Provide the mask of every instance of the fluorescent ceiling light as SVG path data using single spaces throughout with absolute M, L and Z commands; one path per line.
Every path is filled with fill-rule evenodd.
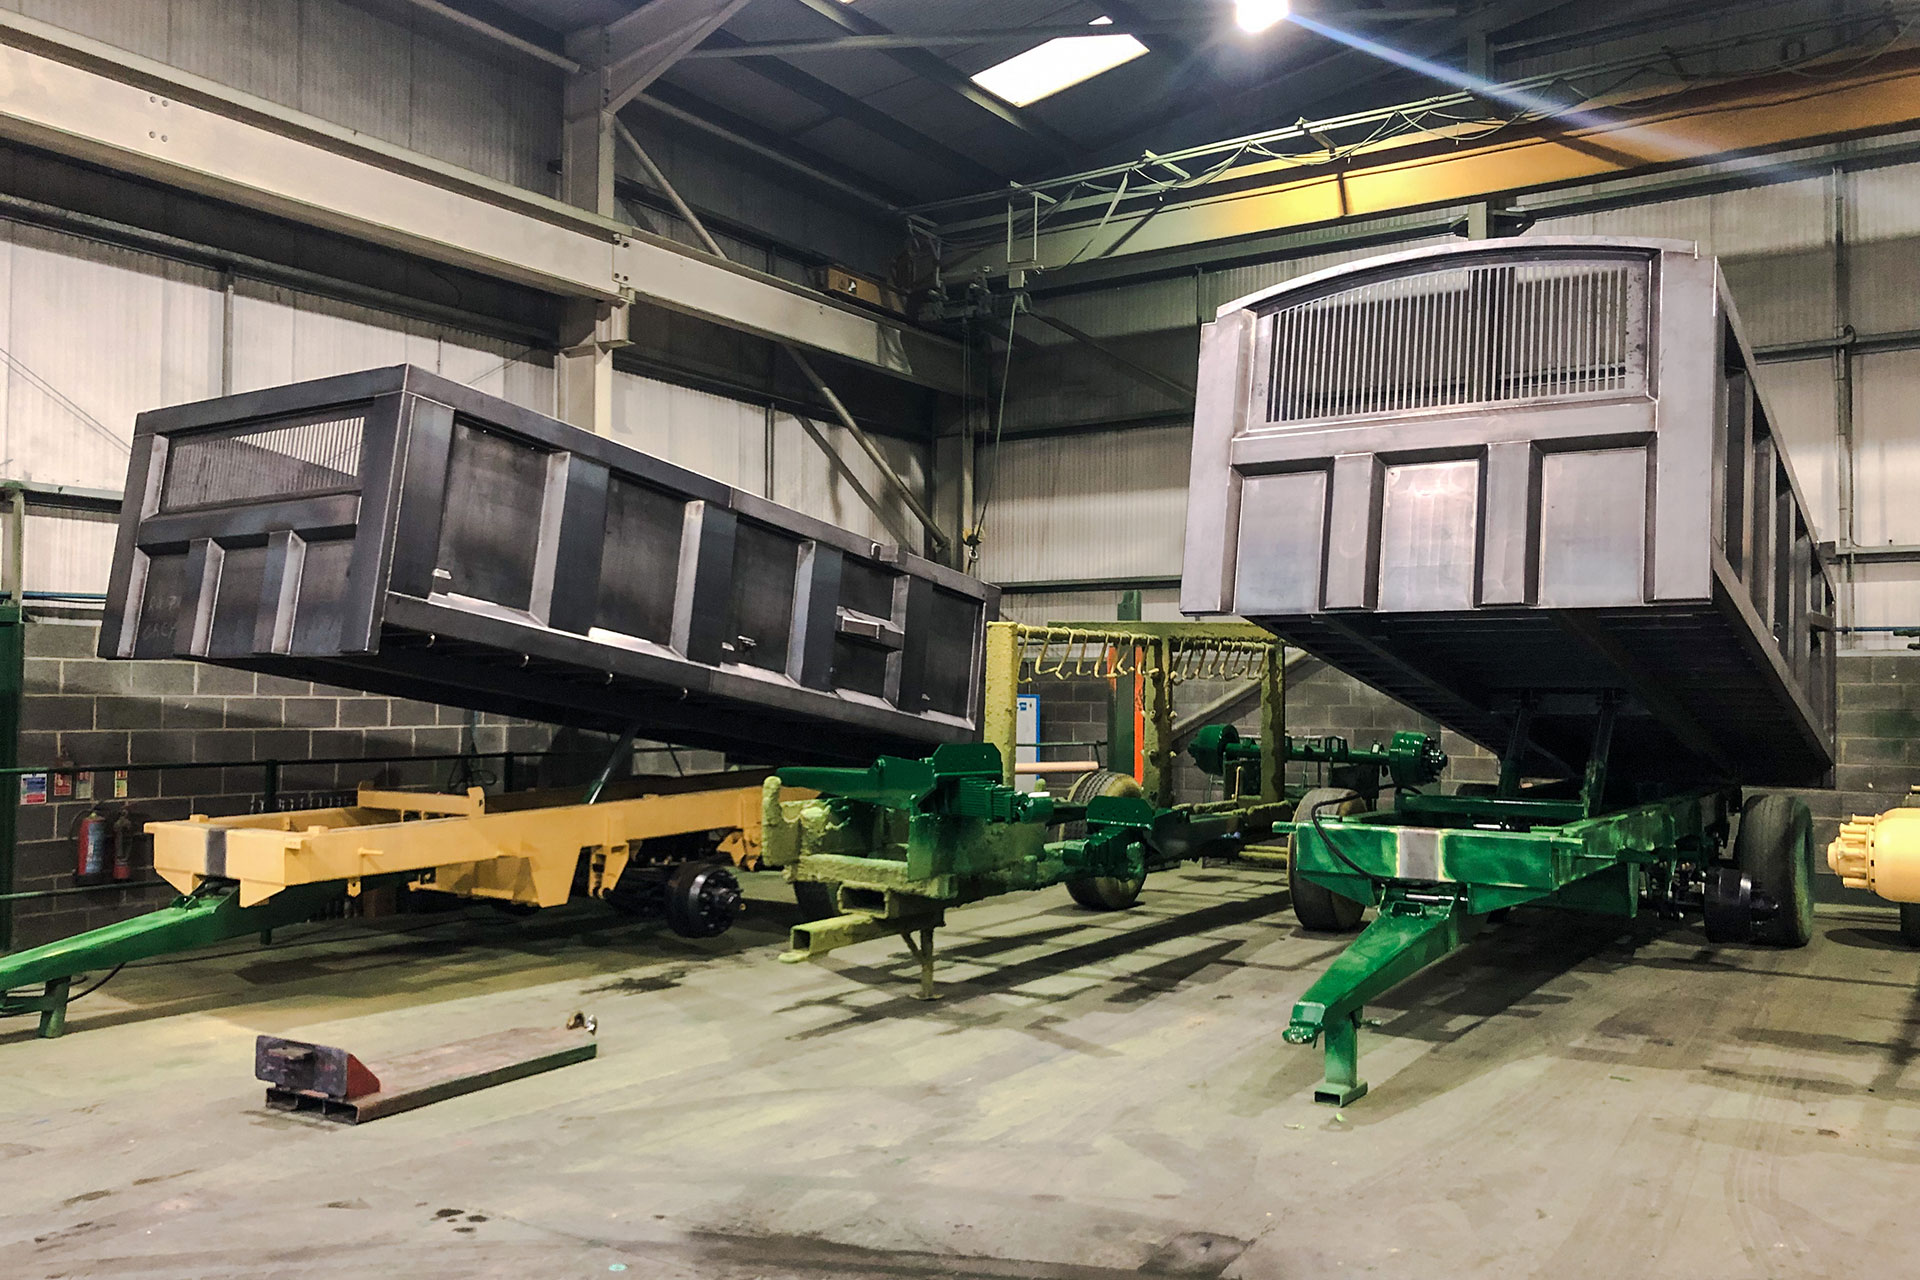
M 1026 106 L 1145 55 L 1149 49 L 1130 34 L 1054 38 L 972 76 L 972 81 L 1014 106 Z M 1111 19 L 1103 16 L 1090 25 L 1110 24 Z
M 1257 33 L 1265 31 L 1289 16 L 1290 8 L 1288 0 L 1235 0 L 1235 17 L 1238 25 L 1244 32 Z

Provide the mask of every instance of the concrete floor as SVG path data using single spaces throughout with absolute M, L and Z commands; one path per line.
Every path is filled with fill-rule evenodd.
M 755 877 L 756 910 L 727 938 L 698 944 L 576 907 L 517 922 L 482 911 L 373 928 L 312 925 L 276 946 L 130 970 L 75 1008 L 68 1038 L 42 1043 L 13 1023 L 0 1047 L 0 1273 L 9 1277 L 468 1276 L 788 1277 L 1489 1276 L 1737 1278 L 1914 1274 L 1920 1086 L 1913 1072 L 1920 956 L 1899 944 L 1889 911 L 1823 907 L 1818 941 L 1805 951 L 1708 950 L 1696 929 L 1645 926 L 1626 936 L 1584 919 L 1524 911 L 1375 1007 L 1381 1026 L 1363 1040 L 1373 1095 L 1339 1114 L 1308 1101 L 1319 1055 L 1279 1041 L 1289 1006 L 1339 944 L 1298 933 L 1271 878 L 1249 870 L 1163 875 L 1133 913 L 1089 916 L 1056 890 L 966 909 L 946 933 L 945 1000 L 916 1003 L 898 944 L 869 943 L 812 966 L 775 963 L 784 885 Z M 557 1024 L 577 1008 L 599 1016 L 599 1059 L 353 1129 L 267 1111 L 250 1074 L 255 1033 L 293 1034 L 379 1056 L 513 1026 Z

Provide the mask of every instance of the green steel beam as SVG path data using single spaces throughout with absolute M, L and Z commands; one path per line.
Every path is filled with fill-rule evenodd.
M 136 960 L 187 950 L 308 920 L 345 894 L 344 883 L 336 881 L 292 886 L 251 907 L 240 906 L 238 884 L 224 883 L 176 898 L 170 905 L 137 917 L 0 958 L 0 1016 L 39 1012 L 41 1037 L 52 1038 L 63 1033 L 72 977 L 79 974 L 117 967 Z M 12 994 L 17 988 L 41 985 L 44 991 L 36 995 Z M 381 877 L 380 882 L 406 877 Z
M 1395 895 L 1383 903 L 1375 919 L 1297 1001 L 1283 1036 L 1288 1043 L 1310 1044 L 1325 1034 L 1325 1077 L 1315 1089 L 1315 1100 L 1342 1107 L 1367 1093 L 1367 1084 L 1358 1077 L 1358 1029 L 1365 1004 L 1456 949 L 1471 931 L 1459 900 L 1416 901 Z
M 22 607 L 16 602 L 0 604 L 0 770 L 17 768 L 24 679 L 24 623 Z M 0 772 L 0 786 L 6 787 L 6 794 L 0 794 L 0 893 L 10 893 L 15 889 L 18 786 L 10 774 Z M 0 904 L 0 952 L 12 947 L 14 907 L 10 900 Z M 11 533 L 17 542 L 20 526 L 16 522 Z

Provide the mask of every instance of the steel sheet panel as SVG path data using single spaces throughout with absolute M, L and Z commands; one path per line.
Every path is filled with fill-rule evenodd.
M 1833 766 L 1833 587 L 1718 266 L 1688 244 L 1656 240 L 1547 238 L 1422 250 L 1359 262 L 1268 289 L 1223 307 L 1202 340 L 1181 605 L 1187 613 L 1236 612 L 1496 752 L 1530 706 L 1531 768 L 1576 773 L 1587 756 L 1603 698 L 1621 708 L 1610 755 L 1616 779 L 1823 786 Z
M 416 368 L 400 365 L 148 412 L 138 418 L 100 648 L 107 658 L 185 657 L 426 701 L 613 730 L 633 725 L 643 737 L 724 750 L 744 760 L 860 759 L 978 736 L 981 648 L 998 593 L 977 580 Z

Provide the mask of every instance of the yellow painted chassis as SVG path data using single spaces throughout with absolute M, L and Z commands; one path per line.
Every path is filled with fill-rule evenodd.
M 582 855 L 587 856 L 587 893 L 600 898 L 612 891 L 630 862 L 649 862 L 643 842 L 700 832 L 720 834 L 719 850 L 743 868 L 759 865 L 762 823 L 762 782 L 759 773 L 727 773 L 661 781 L 659 790 L 646 791 L 647 779 L 617 783 L 598 803 L 561 803 L 579 793 L 520 793 L 490 801 L 478 787 L 463 794 L 428 794 L 361 787 L 354 806 L 149 823 L 156 873 L 185 895 L 209 880 L 238 881 L 241 907 L 253 906 L 292 886 L 339 881 L 356 897 L 365 878 L 411 872 L 413 885 L 462 896 L 549 908 L 568 901 Z

